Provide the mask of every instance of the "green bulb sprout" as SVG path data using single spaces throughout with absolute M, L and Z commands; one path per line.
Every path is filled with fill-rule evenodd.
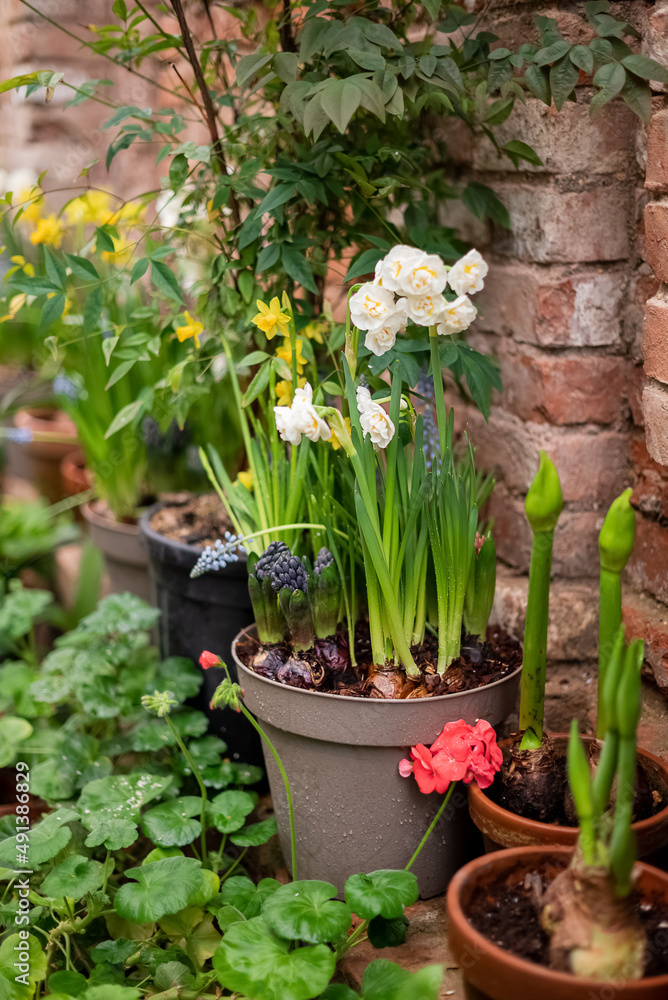
M 639 639 L 626 648 L 622 628 L 615 635 L 602 695 L 608 727 L 606 731 L 596 772 L 592 778 L 588 756 L 578 734 L 577 720 L 573 720 L 568 751 L 568 778 L 579 821 L 580 833 L 578 846 L 569 869 L 557 876 L 547 891 L 541 921 L 550 938 L 550 961 L 553 968 L 601 981 L 641 978 L 644 974 L 646 937 L 631 900 L 632 872 L 636 855 L 635 835 L 632 826 L 636 772 L 636 738 L 641 709 L 641 669 L 645 647 Z M 616 778 L 614 810 L 608 806 Z
M 630 487 L 613 501 L 604 521 L 599 537 L 600 571 L 598 712 L 597 725 L 597 736 L 602 739 L 607 730 L 609 721 L 606 715 L 603 693 L 615 638 L 622 621 L 621 575 L 632 553 L 635 533 L 635 513 L 630 504 L 631 491 Z
M 554 531 L 563 507 L 563 497 L 557 470 L 545 452 L 541 450 L 539 468 L 526 497 L 525 510 L 533 535 L 525 629 L 519 724 L 524 733 L 519 750 L 535 750 L 541 747 L 543 739 L 547 634 L 549 610 L 549 597 Z
M 483 539 L 480 548 L 476 540 L 476 554 L 471 563 L 464 605 L 464 625 L 469 635 L 478 636 L 484 642 L 494 599 L 496 582 L 496 564 L 497 560 L 495 544 L 490 531 Z

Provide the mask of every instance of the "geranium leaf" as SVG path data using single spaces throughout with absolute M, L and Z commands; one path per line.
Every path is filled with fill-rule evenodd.
M 345 900 L 353 912 L 364 919 L 372 919 L 379 915 L 389 919 L 397 918 L 403 914 L 404 908 L 413 904 L 418 899 L 418 889 L 417 880 L 413 873 L 404 871 L 381 870 L 368 874 L 359 874 L 351 876 L 347 881 L 345 887 Z
M 235 907 L 245 918 L 249 919 L 259 915 L 265 902 L 282 884 L 275 879 L 271 878 L 262 879 L 256 886 L 249 878 L 242 876 L 233 876 L 224 882 L 221 892 L 221 898 L 224 904 Z
M 274 817 L 258 823 L 249 825 L 230 836 L 231 842 L 237 846 L 246 847 L 253 847 L 260 846 L 268 842 L 273 836 L 277 834 L 277 824 Z
M 233 924 L 226 933 L 222 943 L 213 956 L 213 964 L 222 985 L 229 989 L 251 996 L 256 1000 L 307 1000 L 320 994 L 328 985 L 334 972 L 336 961 L 334 953 L 325 945 L 321 944 L 292 949 L 292 942 L 277 937 L 259 916 L 250 920 Z
M 31 830 L 28 854 L 30 866 L 38 866 L 56 856 L 69 842 L 72 836 L 72 831 L 65 824 L 78 817 L 74 810 L 62 809 L 48 815 Z M 16 836 L 3 841 L 0 845 L 0 862 L 7 862 L 9 867 L 15 866 L 17 853 L 16 848 Z
M 155 921 L 167 914 L 173 914 L 189 905 L 191 895 L 203 886 L 204 881 L 201 863 L 194 858 L 176 857 L 157 861 L 143 867 L 130 869 L 125 873 L 133 882 L 122 885 L 117 892 L 114 902 L 115 909 L 121 917 L 134 923 L 143 924 Z
M 374 917 L 369 923 L 368 932 L 368 938 L 373 947 L 377 949 L 399 946 L 405 942 L 407 930 L 409 923 L 408 919 L 404 915 L 389 920 L 381 916 Z
M 281 937 L 303 941 L 314 944 L 336 941 L 346 933 L 350 926 L 351 912 L 345 904 L 335 899 L 337 891 L 335 886 L 327 882 L 312 880 L 291 882 L 277 889 L 264 904 L 262 911 L 263 918 L 272 930 Z
M 103 881 L 103 867 L 99 862 L 95 862 L 81 855 L 74 854 L 67 858 L 53 869 L 46 877 L 42 885 L 42 892 L 50 898 L 68 897 L 74 899 L 79 899 L 88 893 L 100 887 Z
M 35 983 L 43 979 L 47 971 L 47 965 L 46 956 L 37 937 L 29 935 L 26 941 L 21 939 L 18 934 L 14 934 L 4 939 L 0 947 L 0 997 L 4 1000 L 28 1000 L 33 996 Z M 25 950 L 26 946 L 29 954 L 28 967 L 28 985 L 24 985 L 17 980 L 17 970 L 14 964 L 17 960 L 17 950 Z
M 209 820 L 222 833 L 231 833 L 237 831 L 244 825 L 245 817 L 251 813 L 255 805 L 253 797 L 246 792 L 241 791 L 227 790 L 214 797 L 209 806 Z
M 170 777 L 147 774 L 132 774 L 130 775 L 115 775 L 89 782 L 82 790 L 78 804 L 78 808 L 82 823 L 90 831 L 104 819 L 126 819 L 132 821 L 137 819 L 142 806 L 161 795 L 174 780 Z
M 107 819 L 96 825 L 86 839 L 85 846 L 90 847 L 98 846 L 103 844 L 108 850 L 114 851 L 129 847 L 137 840 L 138 830 L 136 824 L 128 820 L 118 819 Z
M 164 802 L 145 813 L 142 819 L 142 828 L 146 836 L 157 844 L 164 847 L 177 846 L 184 846 L 191 843 L 201 833 L 201 824 L 198 819 L 192 818 L 200 813 L 202 805 L 201 799 L 195 796 L 187 796 Z

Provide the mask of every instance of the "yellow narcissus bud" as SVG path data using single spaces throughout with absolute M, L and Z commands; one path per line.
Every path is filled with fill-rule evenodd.
M 621 573 L 630 558 L 634 544 L 635 532 L 635 512 L 631 506 L 630 501 L 632 490 L 628 488 L 618 497 L 614 500 L 607 513 L 599 537 L 599 543 L 600 563 L 602 568 L 610 572 Z
M 526 516 L 534 533 L 553 531 L 563 508 L 563 496 L 557 470 L 545 451 L 541 450 L 539 469 L 528 491 L 525 504 Z

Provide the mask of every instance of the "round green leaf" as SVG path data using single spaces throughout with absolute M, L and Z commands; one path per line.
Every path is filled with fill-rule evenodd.
M 142 828 L 146 836 L 155 843 L 164 847 L 183 846 L 191 843 L 201 833 L 201 824 L 199 820 L 192 818 L 201 813 L 202 801 L 199 797 L 191 796 L 185 796 L 162 803 L 145 813 L 142 819 Z
M 79 899 L 88 893 L 100 887 L 103 882 L 103 866 L 98 862 L 93 861 L 81 855 L 71 855 L 53 869 L 45 878 L 41 888 L 43 893 L 50 898 L 57 898 L 66 897 L 74 899 Z
M 0 946 L 0 997 L 4 1000 L 27 1000 L 33 996 L 35 984 L 45 977 L 47 969 L 46 954 L 36 936 L 28 935 L 27 942 L 29 958 L 27 965 L 29 966 L 28 973 L 29 985 L 24 985 L 16 980 L 17 970 L 13 965 L 17 960 L 15 948 L 21 945 L 25 946 L 25 941 L 20 938 L 18 934 L 13 934 L 6 938 Z
M 312 880 L 301 880 L 284 885 L 277 889 L 264 904 L 262 911 L 263 918 L 272 930 L 283 938 L 316 944 L 336 941 L 344 935 L 351 925 L 351 910 L 342 902 L 335 900 L 337 888 L 328 882 Z
M 237 831 L 244 825 L 245 817 L 251 813 L 255 804 L 253 797 L 246 792 L 240 791 L 227 790 L 220 793 L 211 801 L 209 809 L 209 817 L 212 824 L 222 833 L 231 833 Z
M 120 819 L 106 819 L 93 827 L 85 841 L 85 846 L 90 847 L 98 846 L 103 844 L 108 850 L 116 851 L 131 846 L 136 840 L 138 836 L 138 830 L 136 824 L 128 820 Z
M 293 944 L 276 936 L 259 916 L 250 920 L 233 924 L 226 933 L 222 943 L 213 956 L 213 964 L 222 985 L 229 989 L 252 997 L 256 1000 L 307 1000 L 318 995 L 327 987 L 335 970 L 336 956 L 326 945 L 317 944 L 291 950 Z
M 388 870 L 380 870 L 372 873 L 353 875 L 347 881 L 345 887 L 345 900 L 353 912 L 364 919 L 372 919 L 378 915 L 391 919 L 401 916 L 405 907 L 412 905 L 418 898 L 418 886 L 416 877 L 412 872 Z
M 136 942 L 121 938 L 115 940 L 109 940 L 102 942 L 91 950 L 91 955 L 95 962 L 106 962 L 112 964 L 122 964 L 126 962 L 129 957 L 138 951 Z
M 256 886 L 249 878 L 242 876 L 233 876 L 224 882 L 221 892 L 222 903 L 236 907 L 248 920 L 259 915 L 265 902 L 282 884 L 275 879 L 271 878 L 262 879 Z
M 127 870 L 125 875 L 135 883 L 126 883 L 119 888 L 114 901 L 116 912 L 124 919 L 139 924 L 143 924 L 155 921 L 167 914 L 176 913 L 189 904 L 191 895 L 202 888 L 205 882 L 200 862 L 194 858 L 174 857 L 154 862 L 148 865 Z
M 371 944 L 376 949 L 399 946 L 405 942 L 407 930 L 409 923 L 408 919 L 404 915 L 389 920 L 381 916 L 374 917 L 369 923 L 368 930 L 368 937 Z
M 246 847 L 253 847 L 262 845 L 268 842 L 273 836 L 277 834 L 277 824 L 274 817 L 258 823 L 249 825 L 238 832 L 231 835 L 230 838 L 231 842 L 237 846 Z
M 146 857 L 142 862 L 142 866 L 162 859 L 173 857 L 182 857 L 183 853 L 178 847 L 171 847 L 169 848 L 154 848 Z
M 173 778 L 148 774 L 132 774 L 111 776 L 90 782 L 84 787 L 79 798 L 78 807 L 83 825 L 90 831 L 103 819 L 123 819 L 133 821 L 137 819 L 142 806 L 156 798 L 172 783 Z
M 5 767 L 11 764 L 20 744 L 32 734 L 33 728 L 29 722 L 22 718 L 10 716 L 0 717 L 0 767 Z
M 161 990 L 165 991 L 177 987 L 186 988 L 194 985 L 194 976 L 188 967 L 182 963 L 175 961 L 160 964 L 156 971 L 154 979 L 155 983 Z
M 30 866 L 40 865 L 56 856 L 68 843 L 72 836 L 72 831 L 65 824 L 71 820 L 78 818 L 74 811 L 63 808 L 47 815 L 31 830 L 28 854 Z M 0 863 L 6 864 L 10 868 L 14 866 L 17 853 L 16 836 L 0 842 Z
M 49 994 L 61 993 L 76 997 L 85 991 L 88 985 L 88 979 L 82 974 L 77 972 L 64 970 L 55 973 L 49 977 L 48 982 Z

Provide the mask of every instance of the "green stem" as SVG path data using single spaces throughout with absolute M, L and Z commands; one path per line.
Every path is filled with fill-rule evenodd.
M 546 657 L 550 583 L 554 530 L 535 532 L 532 545 L 524 643 L 519 722 L 520 730 L 525 731 L 519 749 L 538 749 L 542 745 L 543 733 L 545 691 Z
M 447 805 L 456 786 L 457 782 L 452 781 L 437 812 L 426 832 L 422 838 L 416 850 L 405 867 L 405 871 L 409 871 L 412 867 L 432 833 L 441 817 Z
M 208 798 L 206 789 L 196 764 L 190 753 L 168 714 L 166 714 L 165 719 L 198 784 L 200 791 L 202 803 L 200 816 L 201 826 L 201 840 L 202 862 L 203 868 L 210 868 L 206 842 L 206 810 Z
M 605 714 L 603 706 L 603 694 L 607 669 L 616 636 L 622 622 L 622 613 L 621 574 L 601 567 L 600 576 L 599 635 L 599 662 L 598 685 L 597 720 L 597 737 L 601 740 L 605 735 Z
M 238 702 L 240 710 L 260 736 L 270 751 L 280 772 L 285 788 L 288 807 L 290 828 L 291 846 L 292 874 L 293 880 L 297 880 L 296 843 L 293 802 L 290 783 L 281 759 L 272 742 L 242 702 Z
M 247 846 L 235 860 L 228 870 L 224 874 L 221 880 L 221 884 L 229 878 L 240 863 L 243 859 L 248 850 Z
M 443 457 L 447 436 L 447 418 L 441 369 L 438 337 L 435 326 L 430 326 L 429 331 L 431 366 L 434 389 L 440 451 L 440 456 Z

